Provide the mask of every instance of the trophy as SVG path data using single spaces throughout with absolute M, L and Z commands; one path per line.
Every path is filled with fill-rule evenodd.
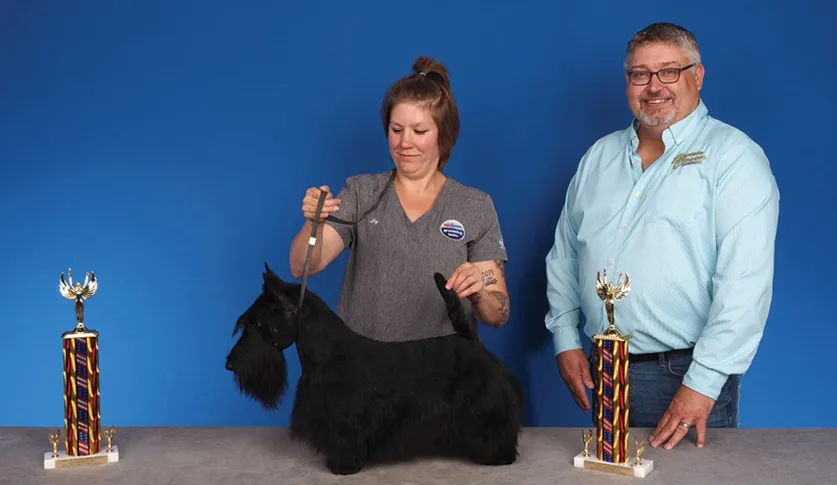
M 101 437 L 100 394 L 99 389 L 98 332 L 84 327 L 84 300 L 88 300 L 96 293 L 98 282 L 94 273 L 86 273 L 83 286 L 78 280 L 73 286 L 72 269 L 68 269 L 68 282 L 61 273 L 59 291 L 68 300 L 73 300 L 77 323 L 74 330 L 63 333 L 64 421 L 64 450 L 59 452 L 60 430 L 50 432 L 49 439 L 53 450 L 44 454 L 44 469 L 52 469 L 66 467 L 117 462 L 119 458 L 118 448 L 110 443 L 115 431 L 113 427 L 104 430 L 108 441 L 107 449 L 102 450 Z
M 653 460 L 640 460 L 640 456 L 645 450 L 645 441 L 640 442 L 634 436 L 634 449 L 635 461 L 631 464 L 630 455 L 628 353 L 628 346 L 631 335 L 622 334 L 615 328 L 614 303 L 626 299 L 631 289 L 631 283 L 628 275 L 619 274 L 616 284 L 607 282 L 606 270 L 597 274 L 596 287 L 597 293 L 604 302 L 609 325 L 606 331 L 593 336 L 596 359 L 594 398 L 596 402 L 595 425 L 595 456 L 590 456 L 588 448 L 593 439 L 593 430 L 581 433 L 585 450 L 574 457 L 574 466 L 578 467 L 643 478 L 653 470 Z

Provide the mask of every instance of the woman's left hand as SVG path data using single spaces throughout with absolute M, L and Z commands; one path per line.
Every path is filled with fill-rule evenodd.
M 455 290 L 459 298 L 464 298 L 478 293 L 484 288 L 484 284 L 481 272 L 479 268 L 470 262 L 466 262 L 459 266 L 453 273 L 448 280 L 446 288 Z

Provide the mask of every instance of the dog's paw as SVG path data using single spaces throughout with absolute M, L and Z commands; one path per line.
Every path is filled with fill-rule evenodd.
M 498 466 L 511 465 L 517 460 L 518 456 L 516 449 L 510 449 L 508 450 L 502 450 L 497 453 L 494 458 L 493 463 L 490 463 L 490 465 Z
M 487 455 L 477 456 L 472 456 L 472 461 L 478 464 L 490 466 L 503 466 L 512 464 L 517 460 L 518 456 L 517 449 L 513 448 L 505 448 L 499 449 Z
M 326 466 L 333 474 L 340 475 L 348 475 L 358 473 L 364 466 L 360 460 L 352 459 L 347 459 L 343 457 L 329 456 L 326 460 Z

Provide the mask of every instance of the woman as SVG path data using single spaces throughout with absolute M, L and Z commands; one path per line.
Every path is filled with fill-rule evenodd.
M 395 169 L 389 172 L 351 176 L 336 198 L 329 193 L 323 207 L 317 238 L 310 265 L 309 276 L 321 271 L 348 247 L 350 252 L 339 299 L 338 313 L 350 328 L 363 335 L 381 341 L 411 340 L 454 334 L 433 278 L 434 271 L 449 276 L 448 285 L 463 299 L 470 318 L 500 328 L 509 318 L 509 301 L 503 268 L 507 257 L 497 216 L 491 197 L 482 191 L 462 185 L 442 173 L 458 136 L 459 119 L 446 68 L 431 59 L 420 57 L 413 64 L 413 74 L 397 81 L 385 94 L 381 115 Z M 302 275 L 308 248 L 308 242 L 321 189 L 328 191 L 328 186 L 308 188 L 301 207 L 306 221 L 292 242 L 290 254 L 291 270 L 296 278 Z M 356 225 L 341 224 L 325 218 L 332 214 L 344 220 L 357 221 Z

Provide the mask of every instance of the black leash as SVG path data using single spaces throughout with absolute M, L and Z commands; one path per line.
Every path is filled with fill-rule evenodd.
M 317 241 L 317 231 L 323 206 L 329 192 L 321 189 L 317 207 L 314 216 L 312 223 L 312 228 L 309 239 L 309 244 L 302 277 L 302 284 L 300 292 L 298 308 L 301 309 L 307 285 L 313 251 Z M 355 221 L 349 221 L 338 218 L 330 214 L 326 219 L 340 224 L 356 226 L 360 221 L 365 219 L 367 215 L 376 209 L 379 205 L 390 184 L 394 178 L 396 173 L 395 169 L 392 169 L 390 179 L 374 205 Z
M 305 262 L 299 299 L 298 308 L 301 309 L 304 298 L 307 282 L 309 276 L 311 260 L 314 248 L 317 241 L 317 231 L 323 206 L 327 196 L 327 192 L 321 189 L 317 207 L 315 213 L 312 223 L 312 228 L 309 240 L 309 244 Z

